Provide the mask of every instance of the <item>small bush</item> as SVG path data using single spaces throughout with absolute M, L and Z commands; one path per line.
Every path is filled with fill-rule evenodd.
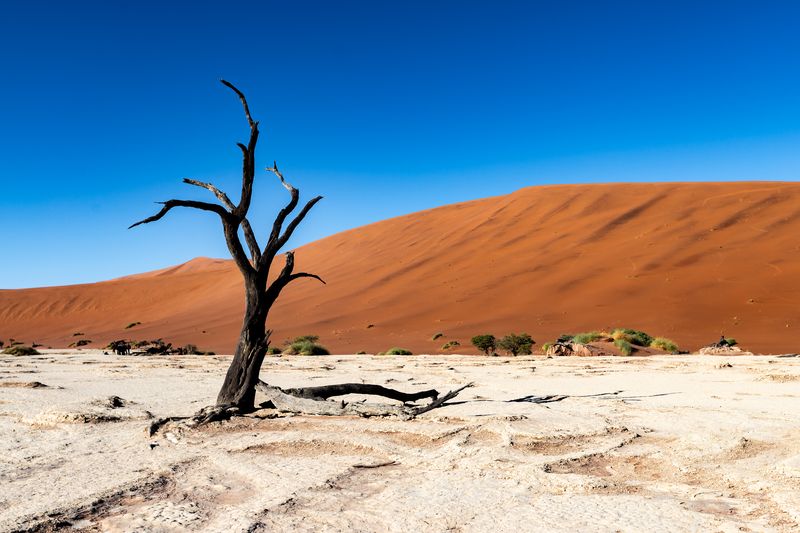
M 367 353 L 368 352 L 361 350 L 363 351 L 359 351 L 355 353 L 358 355 L 366 355 Z
M 15 345 L 7 348 L 2 352 L 3 354 L 17 356 L 40 355 L 40 353 L 35 349 L 31 347 L 22 345 Z
M 80 339 L 75 343 L 76 347 L 81 347 L 89 344 L 93 342 L 92 341 L 88 339 Z
M 104 349 L 111 350 L 117 355 L 129 355 L 131 351 L 131 344 L 125 340 L 115 340 L 106 345 Z
M 535 342 L 528 333 L 522 333 L 518 335 L 512 333 L 501 338 L 496 345 L 501 349 L 514 356 L 520 355 L 530 355 L 532 352 L 532 347 Z
M 449 341 L 442 346 L 440 350 L 449 350 L 457 347 L 460 346 L 460 342 L 456 340 L 451 340 L 453 341 Z
M 406 349 L 397 347 L 394 347 L 390 349 L 384 354 L 389 355 L 412 355 L 414 354 L 410 351 Z
M 590 332 L 580 333 L 573 336 L 571 340 L 576 343 L 583 344 L 588 344 L 595 341 L 603 339 L 606 335 L 602 333 L 595 331 Z
M 266 354 L 269 355 L 278 355 L 282 353 L 281 349 L 275 346 L 270 346 L 267 350 Z
M 319 341 L 320 337 L 317 335 L 303 335 L 294 338 L 289 344 L 306 342 L 315 343 Z
M 657 337 L 651 342 L 650 346 L 667 352 L 674 353 L 678 352 L 679 348 L 676 343 L 669 339 L 661 337 Z
M 550 342 L 543 344 L 541 350 L 542 348 L 542 352 L 545 353 L 552 347 L 552 343 L 548 343 Z
M 633 345 L 625 339 L 619 338 L 614 341 L 614 345 L 618 348 L 623 355 L 629 356 L 633 353 L 634 349 Z
M 126 326 L 125 325 L 125 329 L 130 329 L 136 326 L 141 324 L 141 322 L 137 322 L 139 321 L 130 323 Z
M 488 334 L 483 334 L 472 337 L 471 344 L 481 351 L 486 355 L 495 354 L 497 347 L 497 341 L 494 335 Z
M 439 333 L 434 334 L 431 339 L 433 341 L 435 341 L 443 336 L 443 333 L 439 332 Z
M 724 339 L 726 344 L 731 347 L 735 346 L 738 344 L 735 338 L 726 338 Z
M 82 336 L 85 334 L 81 332 L 76 332 L 72 334 L 74 335 L 72 336 Z
M 4 344 L 4 341 L 0 340 L 0 348 L 3 348 Z
M 642 331 L 624 328 L 617 328 L 612 333 L 612 339 L 617 340 L 622 339 L 627 341 L 632 344 L 639 346 L 648 347 L 652 343 L 653 339 L 650 335 Z
M 561 334 L 556 340 L 557 343 L 565 343 L 570 342 L 573 340 L 574 336 L 573 334 Z
M 323 346 L 312 341 L 306 340 L 293 342 L 283 353 L 290 355 L 302 355 L 309 356 L 330 355 L 329 350 Z

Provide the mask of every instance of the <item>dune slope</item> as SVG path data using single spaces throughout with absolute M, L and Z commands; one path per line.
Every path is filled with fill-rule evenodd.
M 542 186 L 523 189 L 512 194 L 441 207 L 350 230 L 304 246 L 296 251 L 299 268 L 320 274 L 329 284 L 302 279 L 288 288 L 268 319 L 275 343 L 297 334 L 316 333 L 334 352 L 379 351 L 398 345 L 420 353 L 435 353 L 449 340 L 461 341 L 460 352 L 472 353 L 468 338 L 479 333 L 529 332 L 540 344 L 564 333 L 617 326 L 632 327 L 671 338 L 690 350 L 724 335 L 736 337 L 746 349 L 777 354 L 797 350 L 796 329 L 800 327 L 800 183 L 739 182 L 735 183 L 662 183 Z M 243 308 L 243 293 L 238 272 L 230 261 L 199 259 L 173 268 L 87 285 L 0 291 L 0 335 L 60 347 L 75 341 L 74 333 L 81 332 L 97 346 L 115 338 L 145 339 L 161 337 L 178 344 L 191 343 L 226 354 L 234 348 Z M 124 326 L 136 321 L 143 323 L 128 330 Z M 433 342 L 436 332 L 445 335 Z

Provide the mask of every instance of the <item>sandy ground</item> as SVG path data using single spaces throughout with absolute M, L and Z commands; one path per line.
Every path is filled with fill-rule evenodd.
M 144 431 L 150 417 L 188 414 L 213 401 L 227 362 L 223 357 L 115 357 L 96 352 L 54 351 L 38 357 L 0 357 L 0 530 L 183 531 L 793 531 L 800 527 L 800 358 L 671 356 L 644 358 L 577 358 L 441 356 L 388 357 L 350 356 L 268 358 L 261 377 L 281 387 L 363 380 L 408 390 L 435 388 L 443 391 L 471 381 L 476 382 L 450 405 L 412 420 L 274 416 L 270 411 L 197 430 L 166 431 L 151 439 Z

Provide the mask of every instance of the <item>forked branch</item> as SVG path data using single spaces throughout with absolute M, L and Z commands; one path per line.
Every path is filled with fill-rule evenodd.
M 247 147 L 241 143 L 237 143 L 243 154 L 243 175 L 241 196 L 239 204 L 232 211 L 241 219 L 245 218 L 248 212 L 252 196 L 252 192 L 255 170 L 255 150 L 259 134 L 258 126 L 258 122 L 253 120 L 249 108 L 246 98 L 242 92 L 231 83 L 225 80 L 220 80 L 222 84 L 234 91 L 241 101 L 250 129 L 250 137 Z
M 276 252 L 282 248 L 288 241 L 297 227 L 316 203 L 320 201 L 323 197 L 321 196 L 317 196 L 308 202 L 303 208 L 288 225 L 281 236 L 278 240 L 274 248 Z
M 261 251 L 252 228 L 247 218 L 241 219 L 241 226 L 254 264 L 261 260 Z M 187 178 L 184 178 L 184 183 L 204 188 L 213 193 L 225 207 L 229 209 L 231 213 L 235 210 L 235 206 L 226 194 L 215 186 L 213 184 Z

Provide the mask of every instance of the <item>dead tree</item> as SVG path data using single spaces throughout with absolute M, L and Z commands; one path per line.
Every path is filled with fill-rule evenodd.
M 164 206 L 158 213 L 133 224 L 129 228 L 158 221 L 174 208 L 188 208 L 211 212 L 220 217 L 227 246 L 244 279 L 246 304 L 243 322 L 238 342 L 215 405 L 198 413 L 198 420 L 206 421 L 222 419 L 232 414 L 252 411 L 261 367 L 269 345 L 271 331 L 265 327 L 269 312 L 284 288 L 294 281 L 303 278 L 312 278 L 325 283 L 319 276 L 305 272 L 295 272 L 294 252 L 286 252 L 284 264 L 274 281 L 269 281 L 270 270 L 277 255 L 309 212 L 323 198 L 318 195 L 309 201 L 286 223 L 299 204 L 300 191 L 287 182 L 276 163 L 266 170 L 276 175 L 291 196 L 288 202 L 276 215 L 267 243 L 262 249 L 259 245 L 252 227 L 247 217 L 251 202 L 256 165 L 256 150 L 259 134 L 259 123 L 252 118 L 245 95 L 231 83 L 221 79 L 222 84 L 231 89 L 240 99 L 250 131 L 248 144 L 236 143 L 242 153 L 242 185 L 239 203 L 235 205 L 225 193 L 212 184 L 185 178 L 184 183 L 204 188 L 214 194 L 220 203 L 173 199 L 160 203 Z M 397 391 L 376 386 L 368 392 L 363 388 L 356 391 L 346 385 L 333 385 L 329 391 L 316 388 L 310 392 L 304 389 L 293 389 L 288 394 L 325 401 L 328 397 L 357 392 L 408 400 L 409 396 Z M 238 235 L 241 228 L 249 254 L 245 250 Z M 422 397 L 438 397 L 437 391 L 427 391 Z

